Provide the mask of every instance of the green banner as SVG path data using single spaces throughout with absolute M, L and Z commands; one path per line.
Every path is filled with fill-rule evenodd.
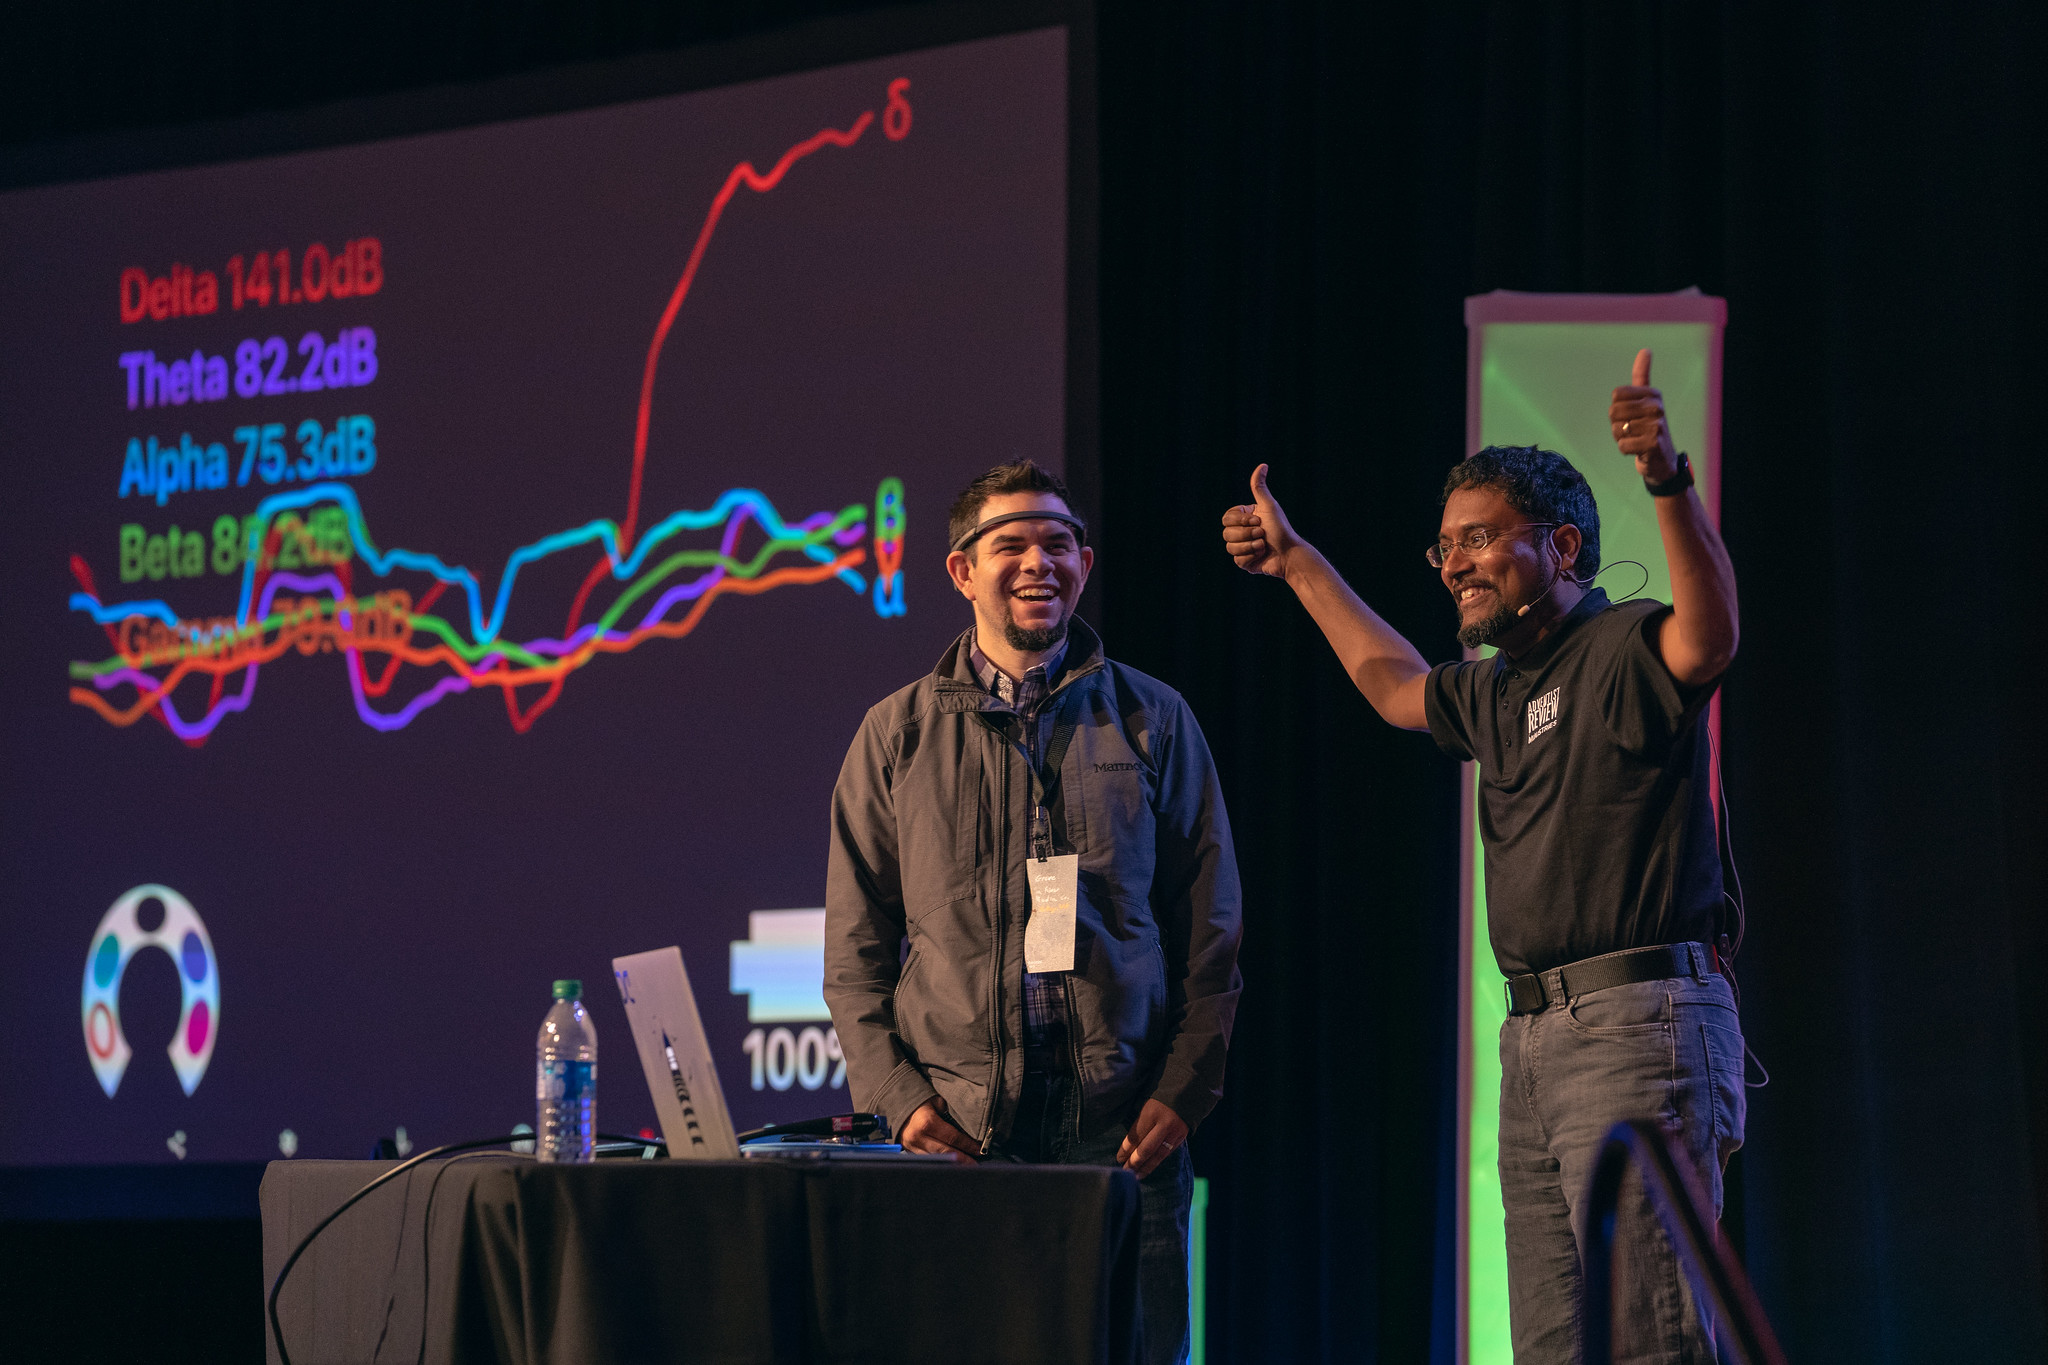
M 1489 295 L 1467 301 L 1472 334 L 1472 447 L 1535 444 L 1564 455 L 1590 483 L 1600 511 L 1603 566 L 1597 581 L 1612 600 L 1645 596 L 1669 601 L 1669 576 L 1653 507 L 1631 460 L 1616 449 L 1606 415 L 1614 387 L 1630 383 L 1632 359 L 1645 346 L 1655 353 L 1651 382 L 1662 390 L 1673 441 L 1690 454 L 1700 495 L 1710 510 L 1717 507 L 1720 300 L 1689 294 L 1651 297 Z M 1499 1029 L 1505 1017 L 1504 983 L 1488 943 L 1483 852 L 1476 834 L 1476 768 L 1467 764 L 1463 810 L 1466 855 L 1465 1010 L 1465 1188 L 1462 1202 L 1464 1262 L 1464 1359 L 1475 1365 L 1512 1365 L 1503 1216 L 1498 1171 Z M 1523 320 L 1539 317 L 1549 301 L 1562 318 L 1579 319 L 1603 310 L 1644 321 L 1489 320 L 1502 314 Z M 1658 315 L 1712 320 L 1652 321 Z

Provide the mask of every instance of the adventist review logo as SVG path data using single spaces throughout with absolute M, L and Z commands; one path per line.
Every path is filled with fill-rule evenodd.
M 105 913 L 89 944 L 82 998 L 82 1020 L 88 1056 L 99 1084 L 109 1098 L 114 1096 L 133 1053 L 118 1018 L 120 984 L 130 961 L 139 950 L 152 947 L 166 951 L 177 965 L 181 990 L 181 1014 L 167 1051 L 184 1092 L 190 1096 L 200 1084 L 211 1057 L 219 1027 L 219 968 L 207 930 L 193 906 L 175 890 L 159 884 L 145 884 L 125 892 Z M 153 931 L 141 928 L 139 909 L 152 900 L 162 908 L 162 920 Z

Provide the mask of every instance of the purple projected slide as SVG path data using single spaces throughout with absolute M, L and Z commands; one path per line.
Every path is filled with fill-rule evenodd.
M 0 1165 L 353 1156 L 402 1129 L 409 1149 L 533 1122 L 533 1041 L 555 977 L 581 977 L 600 1033 L 599 1127 L 637 1133 L 654 1121 L 609 969 L 612 956 L 680 944 L 740 1127 L 852 1108 L 818 982 L 829 790 L 864 710 L 926 671 L 970 617 L 943 577 L 945 505 L 969 476 L 1004 458 L 1064 463 L 1068 90 L 1064 30 L 1045 30 L 614 107 L 344 148 L 0 195 L 0 412 L 8 506 L 0 562 L 6 648 L 0 656 L 0 859 L 15 1071 Z

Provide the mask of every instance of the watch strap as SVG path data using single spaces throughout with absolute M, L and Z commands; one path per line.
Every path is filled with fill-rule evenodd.
M 1653 498 L 1664 498 L 1678 495 L 1695 486 L 1695 478 L 1686 452 L 1680 452 L 1676 472 L 1665 481 L 1658 483 L 1645 482 L 1646 489 Z

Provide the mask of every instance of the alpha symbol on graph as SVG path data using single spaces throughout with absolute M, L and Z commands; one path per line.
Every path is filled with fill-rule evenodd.
M 177 965 L 181 990 L 181 1015 L 167 1051 L 184 1092 L 191 1096 L 203 1079 L 217 1039 L 219 1024 L 219 981 L 217 960 L 205 925 L 189 901 L 168 886 L 147 883 L 125 892 L 106 912 L 90 940 L 82 994 L 82 1022 L 89 1059 L 99 1084 L 109 1098 L 114 1096 L 133 1053 L 119 1019 L 119 991 L 127 967 L 136 952 L 153 946 L 167 952 Z M 157 929 L 145 931 L 140 924 L 137 910 L 149 899 L 160 903 L 164 916 Z

